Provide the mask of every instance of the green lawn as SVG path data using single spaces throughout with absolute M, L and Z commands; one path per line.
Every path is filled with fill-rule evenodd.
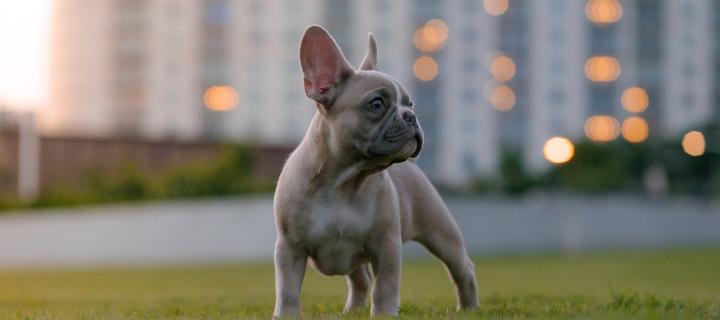
M 720 319 L 720 249 L 715 249 L 635 253 L 602 253 L 579 256 L 486 257 L 476 259 L 482 309 L 478 311 L 458 313 L 453 311 L 454 299 L 452 287 L 440 263 L 434 260 L 405 262 L 403 274 L 401 318 L 410 319 L 544 318 L 644 319 L 691 318 Z M 70 271 L 0 272 L 0 319 L 269 319 L 273 305 L 273 270 L 270 264 L 159 268 L 84 270 Z M 345 297 L 345 283 L 342 277 L 324 277 L 310 269 L 303 290 L 303 318 L 339 319 Z M 366 310 L 346 318 L 364 318 L 370 312 Z

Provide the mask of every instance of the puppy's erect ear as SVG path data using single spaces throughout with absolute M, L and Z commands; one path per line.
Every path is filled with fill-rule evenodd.
M 377 66 L 377 48 L 375 38 L 373 33 L 368 33 L 368 50 L 360 66 L 360 70 L 376 70 Z
M 321 104 L 327 108 L 332 104 L 337 97 L 338 89 L 339 84 L 354 72 L 334 40 L 325 29 L 316 25 L 312 25 L 306 29 L 300 47 L 300 60 L 302 69 L 304 76 L 304 87 L 307 96 Z

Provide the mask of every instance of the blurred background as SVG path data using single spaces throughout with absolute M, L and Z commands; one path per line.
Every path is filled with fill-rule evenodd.
M 284 160 L 303 135 L 316 108 L 303 94 L 298 55 L 300 37 L 309 24 L 321 24 L 331 32 L 352 64 L 357 65 L 366 51 L 368 31 L 377 35 L 380 70 L 396 77 L 410 91 L 426 135 L 426 147 L 417 162 L 446 196 L 474 254 L 523 251 L 580 251 L 598 249 L 720 245 L 720 2 L 711 0 L 368 0 L 282 0 L 25 0 L 0 3 L 0 209 L 0 266 L 117 264 L 265 260 L 271 256 L 273 240 L 271 193 Z

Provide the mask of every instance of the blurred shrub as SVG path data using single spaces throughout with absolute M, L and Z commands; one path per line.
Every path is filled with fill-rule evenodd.
M 223 150 L 218 162 L 210 165 L 200 164 L 169 172 L 162 180 L 162 188 L 164 197 L 181 197 L 223 195 L 261 191 L 269 191 L 267 184 L 255 179 L 252 174 L 252 161 L 248 149 L 240 146 L 227 146 Z
M 500 173 L 498 177 L 477 177 L 471 182 L 469 191 L 475 193 L 501 193 L 512 196 L 523 194 L 533 188 L 537 183 L 536 179 L 531 176 L 525 169 L 520 154 L 513 151 L 506 151 L 502 153 L 500 163 Z M 447 190 L 447 192 L 458 191 L 456 190 Z
M 692 157 L 685 154 L 682 150 L 680 143 L 683 137 L 678 137 L 675 143 L 668 143 L 663 146 L 663 153 L 661 156 L 668 168 L 668 174 L 671 186 L 673 192 L 678 193 L 698 194 L 705 195 L 713 193 L 714 185 L 713 177 L 716 172 L 720 170 L 720 140 L 720 128 L 716 125 L 706 127 L 701 130 L 704 134 L 706 138 L 706 149 L 704 155 L 697 157 Z
M 706 153 L 698 157 L 691 157 L 684 152 L 680 143 L 682 137 L 660 141 L 650 141 L 640 144 L 632 144 L 620 139 L 610 143 L 598 143 L 583 141 L 575 144 L 575 156 L 570 162 L 550 167 L 546 173 L 532 174 L 524 170 L 520 154 L 507 152 L 502 155 L 499 174 L 494 178 L 477 178 L 472 182 L 471 191 L 478 193 L 496 192 L 511 195 L 520 195 L 532 190 L 543 189 L 585 193 L 618 192 L 645 193 L 644 179 L 651 168 L 660 168 L 661 175 L 665 175 L 669 193 L 697 196 L 720 196 L 720 126 L 711 126 L 700 130 L 706 135 Z
M 115 201 L 120 200 L 136 200 L 154 196 L 154 194 L 151 190 L 151 181 L 141 173 L 136 164 L 132 163 L 125 163 L 122 168 L 118 177 L 114 179 L 109 178 L 96 172 L 91 173 L 87 177 L 88 190 L 95 194 L 99 200 Z
M 478 176 L 471 181 L 467 192 L 474 193 L 488 193 L 492 192 L 497 191 L 497 185 L 498 181 L 495 179 L 484 177 Z M 459 193 L 460 190 L 444 188 L 441 184 L 438 189 L 443 193 Z
M 671 140 L 638 144 L 633 144 L 623 141 L 606 144 L 598 144 L 590 142 L 581 142 L 576 145 L 575 157 L 567 164 L 552 168 L 548 173 L 550 185 L 571 191 L 590 192 L 644 192 L 643 179 L 651 166 L 658 166 L 664 169 L 671 193 L 677 194 L 700 195 L 713 195 L 713 173 L 720 170 L 720 160 L 717 153 L 708 152 L 701 157 L 691 157 L 683 151 L 680 143 L 681 137 Z
M 42 193 L 37 200 L 28 205 L 32 207 L 47 207 L 70 206 L 75 206 L 83 204 L 97 203 L 102 202 L 111 201 L 106 197 L 98 196 L 98 192 L 71 192 L 58 188 Z
M 716 198 L 720 198 L 720 168 L 716 168 L 715 173 L 714 171 L 713 177 L 711 183 L 711 191 L 712 195 Z
M 7 198 L 3 196 L 0 196 L 0 210 L 4 210 L 16 208 L 20 207 L 23 205 L 21 203 L 14 199 Z
M 522 163 L 521 157 L 518 153 L 510 152 L 504 152 L 501 157 L 500 168 L 501 180 L 499 184 L 501 192 L 511 195 L 523 194 L 532 188 L 535 184 L 534 180 L 526 171 Z
M 618 156 L 617 147 L 609 144 L 597 144 L 586 142 L 576 144 L 574 158 L 569 163 L 562 165 L 558 165 L 549 171 L 546 181 L 551 185 L 565 189 L 583 192 L 601 192 L 619 189 L 623 187 L 626 177 L 626 171 L 623 164 L 623 160 Z
M 68 206 L 95 203 L 126 201 L 134 201 L 146 199 L 179 198 L 214 196 L 273 191 L 274 181 L 262 181 L 253 174 L 254 166 L 248 147 L 234 145 L 224 146 L 217 160 L 205 163 L 196 163 L 173 168 L 155 175 L 144 175 L 135 163 L 126 163 L 120 173 L 112 178 L 97 172 L 89 172 L 86 177 L 85 187 L 77 191 L 70 191 L 58 188 L 43 193 L 38 200 L 29 205 L 37 207 Z M 0 207 L 4 204 L 0 200 Z

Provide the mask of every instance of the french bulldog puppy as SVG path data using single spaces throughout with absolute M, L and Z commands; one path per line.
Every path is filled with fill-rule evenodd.
M 276 303 L 274 317 L 299 316 L 301 288 L 308 261 L 323 275 L 346 275 L 349 288 L 345 311 L 365 307 L 372 287 L 371 315 L 399 315 L 402 244 L 410 239 L 419 242 L 444 263 L 455 285 L 458 309 L 477 308 L 478 302 L 474 264 L 468 257 L 460 231 L 437 191 L 411 158 L 417 157 L 423 146 L 423 134 L 414 112 L 412 100 L 401 84 L 390 76 L 376 70 L 377 63 L 376 42 L 371 33 L 367 53 L 358 70 L 351 67 L 334 40 L 323 27 L 312 25 L 305 31 L 300 47 L 300 62 L 304 77 L 304 88 L 307 96 L 314 101 L 317 111 L 303 140 L 289 157 L 280 175 L 274 199 L 274 210 L 277 232 L 274 260 L 275 266 Z

